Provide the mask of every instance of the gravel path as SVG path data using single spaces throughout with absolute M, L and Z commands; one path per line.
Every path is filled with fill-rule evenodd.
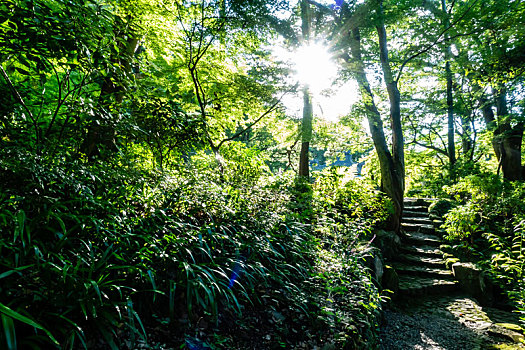
M 499 310 L 482 308 L 473 299 L 463 296 L 458 295 L 444 297 L 434 296 L 422 297 L 409 302 L 399 303 L 384 313 L 383 325 L 381 331 L 381 341 L 380 350 L 407 350 L 411 349 L 440 350 L 510 349 L 525 349 L 524 344 L 519 342 L 523 337 L 520 332 L 508 329 L 517 323 L 514 315 Z

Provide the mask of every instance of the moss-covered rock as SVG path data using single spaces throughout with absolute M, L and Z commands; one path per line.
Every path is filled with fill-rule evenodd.
M 400 237 L 396 233 L 392 231 L 378 230 L 376 233 L 376 238 L 373 244 L 379 248 L 383 257 L 387 259 L 390 259 L 394 257 L 398 254 L 401 243 Z
M 455 277 L 459 282 L 463 290 L 470 295 L 475 297 L 481 305 L 491 305 L 493 301 L 493 289 L 491 284 L 486 277 L 484 272 L 472 263 L 465 263 L 457 262 L 451 265 Z
M 399 289 L 399 278 L 397 273 L 394 268 L 388 265 L 387 265 L 385 266 L 384 267 L 384 271 L 382 279 L 382 288 L 385 289 L 392 291 L 395 296 Z
M 457 204 L 454 200 L 446 199 L 442 198 L 435 201 L 429 206 L 429 214 L 433 217 L 441 218 L 452 209 L 457 206 Z

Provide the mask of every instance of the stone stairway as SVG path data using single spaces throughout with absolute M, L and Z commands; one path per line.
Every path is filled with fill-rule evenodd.
M 443 253 L 439 248 L 441 244 L 441 239 L 436 233 L 436 226 L 440 225 L 429 218 L 428 210 L 431 200 L 406 198 L 404 204 L 404 212 L 402 220 L 402 229 L 404 233 L 401 237 L 401 252 L 392 260 L 391 265 L 396 271 L 399 277 L 399 287 L 398 296 L 407 297 L 421 295 L 448 293 L 457 290 L 459 286 L 452 273 L 445 265 L 443 258 Z
M 525 350 L 525 339 L 516 314 L 486 306 L 481 306 L 478 301 L 469 295 L 465 289 L 461 290 L 460 283 L 455 280 L 451 270 L 446 268 L 441 249 L 441 236 L 437 228 L 441 224 L 429 217 L 428 210 L 431 200 L 406 198 L 404 204 L 405 208 L 402 223 L 401 245 L 398 252 L 386 262 L 396 270 L 398 286 L 395 293 L 395 301 L 384 310 L 380 335 L 380 350 L 398 350 L 415 349 L 444 350 L 521 349 Z

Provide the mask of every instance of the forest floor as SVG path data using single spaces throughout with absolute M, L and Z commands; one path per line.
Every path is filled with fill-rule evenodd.
M 445 296 L 427 296 L 398 302 L 384 313 L 383 325 L 380 337 L 381 341 L 380 350 L 406 350 L 410 349 L 441 350 L 513 349 L 525 349 L 522 336 L 513 330 L 517 322 L 514 314 L 497 309 L 482 307 L 473 299 L 460 294 L 454 294 Z

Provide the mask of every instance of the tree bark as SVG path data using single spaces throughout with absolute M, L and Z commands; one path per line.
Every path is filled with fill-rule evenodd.
M 493 105 L 486 97 L 482 92 L 481 94 L 481 88 L 478 84 L 474 84 L 474 88 L 476 92 L 480 92 L 481 96 L 479 99 L 480 104 L 483 117 L 486 124 L 486 128 L 493 133 L 492 142 L 491 142 L 498 162 L 501 158 L 501 148 L 499 144 L 498 137 L 497 139 L 496 135 L 498 127 L 496 119 L 494 113 L 493 108 L 492 110 Z
M 521 149 L 524 130 L 524 125 L 522 121 L 513 126 L 511 124 L 511 120 L 507 106 L 506 93 L 506 88 L 502 85 L 495 89 L 496 94 L 495 99 L 497 114 L 497 126 L 494 132 L 494 136 L 493 143 L 494 147 L 498 149 L 499 159 L 504 179 L 511 181 L 523 181 L 523 167 L 521 163 Z
M 309 88 L 306 84 L 303 88 L 303 114 L 301 128 L 301 139 L 302 139 L 299 163 L 299 176 L 309 181 L 309 147 L 312 136 L 313 111 L 311 97 Z M 309 42 L 311 31 L 310 6 L 306 0 L 301 0 L 300 7 L 301 5 L 301 18 L 302 22 L 301 24 L 303 41 L 303 45 Z
M 454 116 L 453 95 L 453 81 L 450 63 L 452 57 L 450 41 L 448 31 L 445 34 L 445 41 L 446 45 L 444 50 L 445 60 L 446 90 L 447 112 L 447 143 L 448 155 L 450 166 L 450 174 L 453 179 L 454 166 L 456 162 L 455 139 L 454 140 L 455 132 Z M 446 0 L 441 0 L 441 4 L 444 17 L 444 27 L 446 28 L 450 27 L 450 23 L 446 7 Z
M 473 160 L 474 150 L 474 141 L 471 136 L 472 134 L 471 120 L 470 120 L 469 116 L 464 115 L 460 115 L 460 118 L 462 126 L 462 133 L 460 134 L 461 138 L 462 146 L 462 154 L 465 159 L 469 160 Z
M 389 224 L 389 228 L 398 232 L 400 229 L 400 221 L 403 209 L 404 181 L 404 164 L 403 139 L 400 121 L 396 120 L 400 113 L 399 105 L 394 101 L 399 101 L 399 93 L 396 82 L 392 81 L 389 88 L 389 98 L 392 93 L 391 108 L 391 122 L 394 134 L 392 152 L 390 150 L 387 144 L 382 121 L 381 116 L 374 101 L 374 97 L 367 78 L 361 52 L 361 43 L 359 29 L 357 28 L 352 30 L 350 38 L 350 47 L 352 55 L 352 60 L 346 61 L 354 67 L 356 79 L 358 83 L 361 95 L 367 111 L 367 117 L 371 134 L 380 164 L 382 189 L 391 199 L 394 205 L 395 212 L 392 216 Z M 386 53 L 384 57 L 388 58 L 388 53 L 383 45 L 382 50 L 382 56 Z M 382 38 L 380 41 L 386 40 L 386 34 L 379 34 Z M 386 68 L 387 73 L 390 67 Z
M 312 103 L 310 94 L 309 90 L 306 85 L 303 89 L 303 115 L 301 127 L 301 137 L 302 141 L 301 146 L 299 166 L 299 176 L 309 180 L 309 147 L 312 136 L 312 130 L 313 114 Z
M 390 103 L 390 119 L 392 134 L 392 164 L 390 170 L 389 180 L 383 182 L 383 186 L 385 186 L 385 190 L 393 200 L 395 211 L 393 223 L 397 231 L 400 225 L 400 220 L 402 216 L 405 184 L 404 141 L 401 119 L 401 110 L 400 106 L 401 98 L 397 83 L 391 70 L 388 51 L 388 41 L 384 22 L 383 3 L 381 0 L 378 7 L 379 13 L 379 22 L 376 28 L 378 33 L 381 65 Z M 386 186 L 390 187 L 387 190 Z

